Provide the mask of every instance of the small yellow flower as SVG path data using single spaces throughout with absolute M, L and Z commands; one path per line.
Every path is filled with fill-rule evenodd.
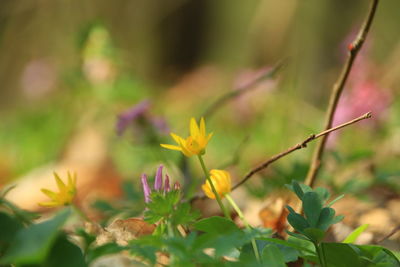
M 75 172 L 72 176 L 68 171 L 68 184 L 66 185 L 60 178 L 57 173 L 54 172 L 54 175 L 59 191 L 58 193 L 51 191 L 47 189 L 41 189 L 41 191 L 51 199 L 51 201 L 38 203 L 41 206 L 47 207 L 51 207 L 66 206 L 72 203 L 73 200 L 76 193 L 76 176 Z
M 215 189 L 221 198 L 222 198 L 228 193 L 231 191 L 231 177 L 228 171 L 214 169 L 210 171 L 210 178 L 215 188 Z M 208 180 L 207 180 L 205 184 L 202 185 L 202 189 L 208 198 L 215 199 L 215 195 L 212 190 L 211 186 Z
M 205 149 L 207 145 L 213 134 L 212 133 L 206 134 L 206 130 L 204 118 L 201 118 L 200 123 L 200 128 L 195 119 L 191 117 L 190 124 L 190 135 L 185 139 L 173 133 L 170 134 L 175 141 L 179 145 L 161 144 L 162 147 L 173 150 L 181 151 L 185 156 L 190 157 L 194 155 L 202 155 L 205 153 Z

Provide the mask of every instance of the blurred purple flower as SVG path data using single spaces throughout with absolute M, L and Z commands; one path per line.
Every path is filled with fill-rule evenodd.
M 118 120 L 116 126 L 116 130 L 118 135 L 121 136 L 128 127 L 130 125 L 136 120 L 140 117 L 144 116 L 149 109 L 150 107 L 150 103 L 148 100 L 144 100 L 126 111 L 122 113 L 118 116 Z
M 119 136 L 122 136 L 126 129 L 132 126 L 135 131 L 136 129 L 139 136 L 144 128 L 145 129 L 146 124 L 150 125 L 154 129 L 158 132 L 165 135 L 169 133 L 169 128 L 164 118 L 152 115 L 150 111 L 151 105 L 150 101 L 147 100 L 143 100 L 129 109 L 125 111 L 118 115 L 118 119 L 116 125 L 116 131 Z

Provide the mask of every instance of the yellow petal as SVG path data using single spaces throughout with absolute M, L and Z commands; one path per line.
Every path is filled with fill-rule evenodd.
M 67 190 L 66 189 L 66 186 L 62 180 L 60 178 L 57 173 L 54 172 L 55 179 L 60 192 L 63 191 Z
M 160 144 L 160 146 L 164 148 L 173 150 L 182 151 L 182 148 L 178 146 L 167 144 Z
M 179 140 L 183 139 L 183 138 L 171 132 L 170 134 L 171 136 L 177 144 L 179 144 Z
M 199 135 L 199 128 L 195 119 L 192 117 L 190 121 L 190 135 L 193 137 L 195 137 Z
M 71 175 L 68 171 L 68 187 L 70 190 L 74 190 L 76 186 L 76 173 L 74 173 Z
M 202 189 L 203 191 L 206 195 L 208 197 L 211 199 L 215 199 L 215 196 L 211 189 L 209 184 L 208 181 L 206 183 L 202 185 Z
M 51 202 L 41 202 L 37 204 L 44 207 L 55 207 L 60 206 L 60 203 L 53 201 L 49 201 Z
M 206 132 L 205 121 L 203 117 L 202 117 L 200 121 L 200 133 L 202 136 L 206 136 Z
M 189 150 L 187 149 L 187 145 L 185 144 L 187 144 L 186 140 L 182 139 L 183 140 L 179 140 L 179 144 L 181 148 L 182 153 L 186 156 L 189 157 L 190 157 L 194 154 Z
M 57 197 L 57 193 L 54 192 L 47 189 L 41 189 L 42 192 L 49 197 L 49 198 L 54 199 Z

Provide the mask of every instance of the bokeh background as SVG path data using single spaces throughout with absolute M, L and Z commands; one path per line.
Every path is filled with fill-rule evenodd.
M 221 96 L 233 93 L 272 69 L 281 66 L 274 74 L 258 82 L 244 93 L 218 106 L 206 120 L 207 128 L 215 134 L 205 155 L 209 168 L 228 167 L 236 182 L 258 163 L 315 133 L 322 130 L 329 94 L 346 57 L 347 46 L 354 38 L 368 9 L 369 1 L 310 0 L 306 1 L 287 0 L 283 1 L 259 0 L 240 1 L 150 0 L 86 0 L 1 0 L 0 9 L 0 185 L 18 184 L 7 196 L 25 209 L 38 210 L 37 203 L 45 197 L 39 189 L 43 187 L 54 188 L 53 170 L 65 178 L 67 169 L 78 173 L 80 203 L 89 210 L 96 209 L 111 216 L 122 210 L 133 216 L 141 213 L 143 206 L 139 177 L 143 173 L 154 174 L 157 166 L 163 163 L 173 180 L 181 182 L 189 197 L 197 192 L 202 181 L 201 172 L 195 159 L 184 159 L 179 153 L 162 149 L 158 143 L 171 143 L 170 130 L 182 135 L 187 134 L 190 117 L 198 118 Z M 399 0 L 381 1 L 367 41 L 356 62 L 344 91 L 335 119 L 335 124 L 344 122 L 372 110 L 373 118 L 336 133 L 330 137 L 324 166 L 317 183 L 329 187 L 333 194 L 346 193 L 341 212 L 347 216 L 344 222 L 353 227 L 366 222 L 376 226 L 373 231 L 381 236 L 400 223 L 400 167 L 400 105 L 399 100 L 400 70 Z M 292 154 L 256 176 L 237 193 L 258 204 L 252 206 L 255 213 L 269 207 L 264 201 L 282 193 L 285 184 L 293 179 L 304 180 L 315 144 L 310 144 L 308 148 Z

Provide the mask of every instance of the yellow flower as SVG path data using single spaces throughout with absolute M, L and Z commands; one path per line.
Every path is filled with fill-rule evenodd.
M 216 191 L 222 199 L 227 193 L 231 192 L 231 177 L 228 171 L 214 169 L 210 171 L 210 178 L 214 186 Z M 205 184 L 202 185 L 202 189 L 208 198 L 215 199 L 215 195 L 212 190 L 211 186 L 208 180 L 207 180 Z
M 72 176 L 68 171 L 68 184 L 66 185 L 60 178 L 57 173 L 54 172 L 54 175 L 59 191 L 58 193 L 51 191 L 47 189 L 41 189 L 41 191 L 51 199 L 51 201 L 38 203 L 40 206 L 49 207 L 65 206 L 71 204 L 73 200 L 76 193 L 76 176 L 75 172 Z
M 200 123 L 200 128 L 195 119 L 191 117 L 190 124 L 190 136 L 185 139 L 173 133 L 170 134 L 175 141 L 179 145 L 161 144 L 162 147 L 173 150 L 181 151 L 185 156 L 189 157 L 195 155 L 202 155 L 205 153 L 205 149 L 207 145 L 213 134 L 212 133 L 206 134 L 206 130 L 204 118 L 201 118 Z

